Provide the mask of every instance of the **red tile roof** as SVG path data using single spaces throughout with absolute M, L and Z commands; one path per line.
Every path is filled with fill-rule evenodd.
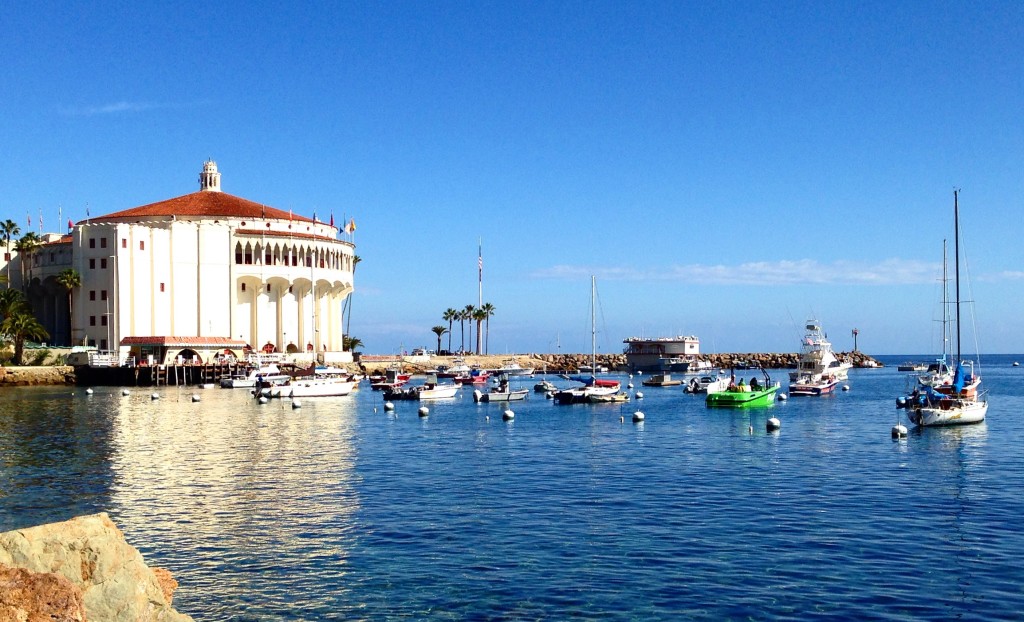
M 124 346 L 139 345 L 150 345 L 178 347 L 199 347 L 208 348 L 212 347 L 241 348 L 247 344 L 243 341 L 224 337 L 171 336 L 130 336 L 122 339 L 120 345 Z
M 312 223 L 312 219 L 222 192 L 200 191 L 178 197 L 89 219 L 88 222 L 111 222 L 142 219 L 149 217 L 173 216 L 184 217 L 194 216 L 201 217 L 231 217 L 285 219 Z

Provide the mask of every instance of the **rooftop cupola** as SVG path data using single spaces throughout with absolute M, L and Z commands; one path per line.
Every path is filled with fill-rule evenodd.
M 202 171 L 199 177 L 200 187 L 200 191 L 221 192 L 220 178 L 221 176 L 218 171 L 216 163 L 212 160 L 208 160 L 204 162 Z

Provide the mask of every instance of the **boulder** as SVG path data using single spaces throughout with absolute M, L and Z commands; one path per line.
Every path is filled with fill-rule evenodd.
M 104 512 L 66 521 L 0 533 L 0 564 L 37 573 L 60 575 L 80 591 L 86 618 L 89 622 L 183 622 L 193 619 L 177 612 L 171 607 L 170 598 L 176 583 L 168 574 L 155 572 L 146 565 L 140 553 L 126 541 L 123 534 Z
M 0 620 L 26 622 L 85 622 L 86 618 L 81 590 L 62 575 L 51 573 L 36 573 L 23 568 L 16 568 L 0 565 Z

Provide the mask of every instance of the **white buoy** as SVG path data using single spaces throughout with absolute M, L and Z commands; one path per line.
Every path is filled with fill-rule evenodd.
M 489 422 L 489 415 L 485 416 L 485 421 L 488 422 Z
M 849 385 L 843 385 L 842 387 L 842 391 L 849 391 L 850 389 Z
M 482 398 L 483 394 L 479 389 L 477 389 L 473 391 L 473 396 L 474 402 L 480 402 Z
M 638 410 L 633 413 L 632 418 L 634 422 L 640 422 L 644 421 L 645 417 L 645 415 L 642 411 Z
M 391 402 L 385 402 L 383 406 L 385 411 L 393 411 L 395 407 L 395 405 Z
M 85 392 L 88 396 L 89 395 L 93 394 L 93 389 L 89 388 L 87 388 Z
M 627 384 L 627 388 L 629 389 L 633 389 L 634 388 L 634 384 L 631 382 Z
M 624 421 L 624 416 L 620 416 L 620 423 L 623 423 Z
M 788 399 L 788 395 L 784 393 L 780 393 L 778 396 L 778 400 L 781 401 L 785 401 Z
M 191 397 L 191 401 L 194 402 L 200 402 L 201 400 L 200 396 L 197 394 L 193 394 Z
M 641 375 L 644 373 L 641 371 L 637 371 L 637 375 Z
M 891 434 L 893 439 L 906 438 L 908 431 L 906 427 L 900 423 L 898 423 L 892 427 Z
M 514 411 L 510 409 L 505 409 L 507 410 L 504 410 L 502 415 L 503 419 L 507 421 L 510 420 L 514 419 L 515 415 Z
M 301 401 L 297 399 L 293 399 L 291 402 L 291 407 L 294 409 L 298 409 L 302 407 Z
M 553 399 L 555 392 L 553 391 L 549 391 L 545 393 L 546 400 L 547 399 Z
M 423 406 L 419 408 L 418 413 L 420 417 L 425 417 L 429 415 L 429 409 L 425 406 Z
M 130 395 L 130 391 L 127 389 L 123 389 L 122 392 L 122 396 L 126 396 Z M 91 392 L 91 389 L 88 389 L 87 392 Z
M 267 404 L 269 400 L 267 397 L 261 394 L 258 399 L 258 403 L 261 404 Z
M 771 432 L 777 430 L 781 428 L 781 422 L 778 418 L 772 417 L 767 420 L 766 427 L 767 431 Z
M 748 426 L 748 433 L 751 435 L 753 435 L 754 431 L 752 424 Z
M 151 400 L 156 400 L 160 399 L 160 395 L 159 394 L 154 392 L 154 393 L 151 394 Z
M 643 392 L 639 391 L 637 391 L 635 395 L 636 399 L 643 399 L 644 395 Z

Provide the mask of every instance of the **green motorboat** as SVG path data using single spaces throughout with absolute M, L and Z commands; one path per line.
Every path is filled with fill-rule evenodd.
M 748 387 L 742 379 L 738 385 L 732 383 L 726 391 L 708 394 L 706 400 L 706 407 L 738 408 L 759 407 L 772 405 L 779 387 L 777 383 L 773 383 L 767 373 L 762 369 L 765 380 L 764 384 L 758 384 L 755 378 Z

